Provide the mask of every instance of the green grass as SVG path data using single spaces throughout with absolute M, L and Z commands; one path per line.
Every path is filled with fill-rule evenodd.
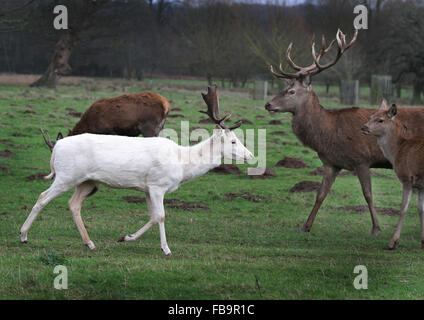
M 27 245 L 19 243 L 19 230 L 41 192 L 48 188 L 51 182 L 40 179 L 28 181 L 30 175 L 41 172 L 48 173 L 50 154 L 39 132 L 41 126 L 55 136 L 58 131 L 66 133 L 78 120 L 67 115 L 66 107 L 83 112 L 97 99 L 122 94 L 118 80 L 89 86 L 61 86 L 57 90 L 37 89 L 20 86 L 0 86 L 0 139 L 11 139 L 0 143 L 0 151 L 8 149 L 14 153 L 9 157 L 0 157 L 0 237 L 0 299 L 424 299 L 423 263 L 415 195 L 405 222 L 399 248 L 393 252 L 386 250 L 399 217 L 379 215 L 382 231 L 378 237 L 370 236 L 371 221 L 368 213 L 356 214 L 337 209 L 343 206 L 365 204 L 358 180 L 353 176 L 339 177 L 333 187 L 334 193 L 328 196 L 317 217 L 311 233 L 298 233 L 297 229 L 305 222 L 314 202 L 315 193 L 289 193 L 291 187 L 303 180 L 320 181 L 320 177 L 307 175 L 321 163 L 314 151 L 304 148 L 292 132 L 288 113 L 272 117 L 263 110 L 263 101 L 253 101 L 245 95 L 221 92 L 221 109 L 233 112 L 233 120 L 244 118 L 254 122 L 243 128 L 267 128 L 267 165 L 275 170 L 278 177 L 264 180 L 251 179 L 246 176 L 208 174 L 184 185 L 166 197 L 209 204 L 210 210 L 184 211 L 167 207 L 166 233 L 173 256 L 165 257 L 160 248 L 158 227 L 155 226 L 134 243 L 117 243 L 118 237 L 138 230 L 148 219 L 146 204 L 129 204 L 120 198 L 127 195 L 142 195 L 135 191 L 111 189 L 104 186 L 84 203 L 82 214 L 87 229 L 98 250 L 93 252 L 84 247 L 67 205 L 71 191 L 56 199 L 42 211 L 29 232 Z M 179 107 L 189 125 L 212 129 L 210 125 L 197 124 L 202 115 L 196 112 L 203 107 L 199 91 L 154 89 L 172 101 L 172 108 Z M 392 171 L 379 170 L 390 177 L 372 177 L 376 207 L 400 208 L 401 188 Z M 58 263 L 68 267 L 68 290 L 53 289 L 54 268 Z M 369 277 L 368 290 L 354 290 L 355 265 L 366 265 Z M 303 159 L 310 168 L 302 169 L 273 168 L 275 163 L 286 156 Z M 222 195 L 246 191 L 266 198 L 261 203 L 241 199 L 230 200 Z M 336 98 L 323 98 L 321 103 L 328 108 L 340 107 Z M 181 118 L 170 118 L 165 127 L 179 130 Z M 127 91 L 140 91 L 144 88 L 135 82 Z M 268 125 L 271 119 L 282 119 L 283 125 Z M 270 135 L 275 131 L 286 131 L 286 136 Z M 241 164 L 241 168 L 245 173 L 248 167 Z M 24 113 L 29 109 L 36 113 Z

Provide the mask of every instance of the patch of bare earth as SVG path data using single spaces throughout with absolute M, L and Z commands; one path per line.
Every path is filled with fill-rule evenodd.
M 241 198 L 249 201 L 256 202 L 260 202 L 266 199 L 265 197 L 250 193 L 246 192 L 242 192 L 240 193 L 227 193 L 223 194 L 223 196 L 230 200 L 233 200 L 237 198 Z
M 45 179 L 43 178 L 49 174 L 47 173 L 36 173 L 31 175 L 26 178 L 27 181 L 33 181 L 37 179 Z
M 79 118 L 82 116 L 82 113 L 75 110 L 76 109 L 70 108 L 66 108 L 67 112 L 68 111 L 67 115 L 74 117 Z
M 285 136 L 288 134 L 284 131 L 274 131 L 276 132 L 271 132 L 270 135 L 276 135 Z
M 276 174 L 274 170 L 269 168 L 264 168 L 264 172 L 262 174 L 254 175 L 250 175 L 248 176 L 252 179 L 263 179 L 272 178 L 276 177 Z
M 0 157 L 9 157 L 14 153 L 8 149 L 6 149 L 1 151 L 0 152 Z
M 277 167 L 294 168 L 305 168 L 309 167 L 301 160 L 302 159 L 296 158 L 285 157 L 285 158 L 277 162 L 275 166 Z
M 335 208 L 338 210 L 341 210 L 345 212 L 351 212 L 359 214 L 365 213 L 369 212 L 369 209 L 367 205 L 358 205 L 354 206 L 347 206 Z M 377 207 L 375 208 L 378 214 L 385 215 L 394 216 L 399 215 L 399 211 L 391 208 L 381 208 Z
M 271 125 L 278 125 L 282 124 L 281 120 L 272 120 L 268 123 Z
M 312 181 L 302 181 L 298 183 L 288 191 L 292 193 L 305 192 L 316 192 L 320 187 L 321 183 Z M 335 191 L 331 190 L 330 189 L 330 193 L 332 193 Z
M 198 123 L 203 124 L 214 124 L 214 122 L 209 118 L 202 118 L 204 119 L 200 119 L 198 122 Z
M 210 172 L 221 174 L 242 174 L 243 172 L 239 169 L 237 165 L 231 164 L 221 164 L 221 165 L 211 170 Z
M 167 207 L 190 211 L 197 210 L 209 210 L 210 208 L 208 204 L 201 203 L 195 202 L 188 202 L 177 199 L 164 199 L 164 203 Z M 126 196 L 122 197 L 122 199 L 127 202 L 132 203 L 143 203 L 147 202 L 145 197 L 133 196 Z

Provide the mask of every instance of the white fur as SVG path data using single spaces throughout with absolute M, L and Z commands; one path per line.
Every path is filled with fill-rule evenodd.
M 223 157 L 235 160 L 249 160 L 253 158 L 252 153 L 239 141 L 234 133 L 227 130 L 219 129 L 214 132 L 212 137 L 194 146 L 188 147 L 180 146 L 170 140 L 163 138 L 144 138 L 104 135 L 84 134 L 68 137 L 58 141 L 53 150 L 51 161 L 51 173 L 48 178 L 56 177 L 49 189 L 42 193 L 21 229 L 21 241 L 26 243 L 28 230 L 38 214 L 50 201 L 71 189 L 76 188 L 75 192 L 69 202 L 69 206 L 72 212 L 74 220 L 85 244 L 91 249 L 95 249 L 94 243 L 90 239 L 82 221 L 80 211 L 83 202 L 99 183 L 116 188 L 131 188 L 145 192 L 149 211 L 151 217 L 149 222 L 137 232 L 131 235 L 123 237 L 121 241 L 134 241 L 153 225 L 159 223 L 162 249 L 167 255 L 171 253 L 167 245 L 164 226 L 165 214 L 163 203 L 164 195 L 175 190 L 183 183 L 193 179 L 220 165 Z

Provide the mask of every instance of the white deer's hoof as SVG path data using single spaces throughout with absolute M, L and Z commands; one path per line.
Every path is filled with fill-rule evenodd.
M 171 256 L 172 254 L 169 248 L 167 246 L 166 248 L 162 248 L 162 249 L 166 256 Z
M 134 241 L 137 239 L 133 236 L 125 235 L 127 236 L 123 236 L 118 239 L 118 242 L 129 242 Z
M 20 239 L 21 243 L 28 243 L 27 239 L 27 235 L 25 234 L 26 235 L 22 235 L 22 232 L 20 235 Z

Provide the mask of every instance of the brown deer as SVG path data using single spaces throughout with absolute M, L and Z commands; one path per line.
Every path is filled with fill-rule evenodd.
M 361 184 L 362 190 L 370 211 L 372 222 L 372 234 L 377 235 L 380 230 L 376 212 L 373 204 L 370 168 L 392 168 L 391 164 L 384 156 L 377 144 L 376 138 L 372 136 L 364 136 L 361 132 L 361 127 L 376 110 L 355 107 L 333 110 L 327 110 L 319 104 L 319 100 L 311 86 L 311 77 L 335 65 L 344 52 L 350 48 L 357 39 L 357 29 L 350 43 L 346 43 L 346 36 L 338 29 L 335 41 L 334 39 L 327 48 L 325 39 L 323 36 L 321 51 L 316 55 L 315 44 L 312 44 L 312 52 L 314 63 L 307 67 L 300 67 L 293 62 L 290 56 L 292 44 L 288 47 L 286 57 L 289 63 L 298 72 L 294 73 L 283 72 L 280 64 L 280 72 L 275 72 L 271 65 L 271 71 L 276 77 L 290 80 L 287 87 L 264 107 L 270 112 L 288 112 L 292 114 L 292 128 L 294 133 L 304 145 L 316 151 L 324 166 L 324 173 L 322 182 L 317 194 L 315 204 L 306 222 L 299 231 L 309 232 L 319 209 L 341 169 L 355 171 Z M 413 109 L 403 108 L 399 113 L 398 117 L 409 127 L 408 136 L 424 136 L 424 109 Z M 336 41 L 338 48 L 335 58 L 325 65 L 320 63 L 321 58 L 329 51 Z
M 394 250 L 399 241 L 402 225 L 407 212 L 413 189 L 414 188 L 418 189 L 418 208 L 421 225 L 421 248 L 424 249 L 424 150 L 424 138 L 407 138 L 406 133 L 409 128 L 405 123 L 396 116 L 398 112 L 397 106 L 394 103 L 390 108 L 384 99 L 378 111 L 371 116 L 369 120 L 362 128 L 363 132 L 377 137 L 377 143 L 385 156 L 393 166 L 395 172 L 403 188 L 403 194 L 399 221 L 395 232 L 389 245 L 389 249 Z
M 69 133 L 68 136 L 86 133 L 131 136 L 137 136 L 141 134 L 145 137 L 150 137 L 157 136 L 163 127 L 170 109 L 170 104 L 168 100 L 158 94 L 150 92 L 141 92 L 122 95 L 117 97 L 102 99 L 92 104 L 82 116 L 80 120 Z M 59 133 L 56 140 L 52 140 L 42 131 L 43 136 L 46 144 L 52 150 L 57 140 L 63 138 L 62 133 Z

